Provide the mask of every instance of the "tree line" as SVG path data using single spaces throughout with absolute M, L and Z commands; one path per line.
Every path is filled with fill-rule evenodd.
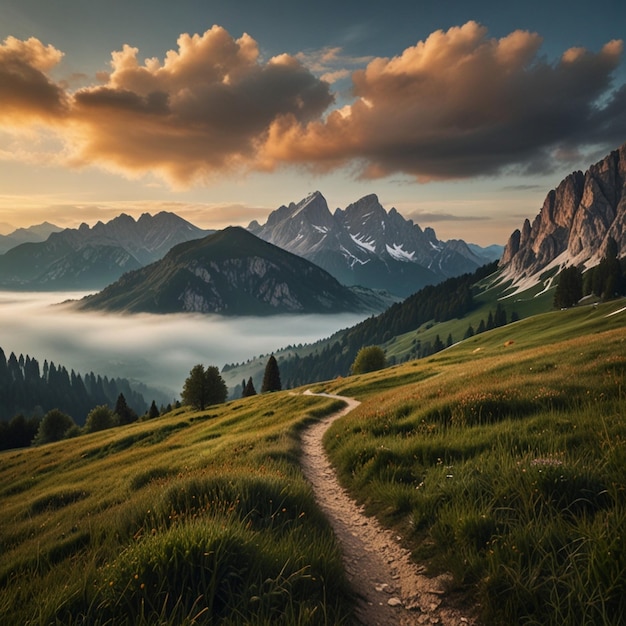
M 146 411 L 148 407 L 142 395 L 131 388 L 128 379 L 103 377 L 90 372 L 83 377 L 72 369 L 69 373 L 65 367 L 45 360 L 41 368 L 37 359 L 22 355 L 17 356 L 12 351 L 7 359 L 4 351 L 0 347 L 0 420 L 7 420 L 20 413 L 28 417 L 42 417 L 47 411 L 56 408 L 73 416 L 79 426 L 84 424 L 88 413 L 94 406 L 105 404 L 113 407 L 120 393 L 123 393 L 131 407 L 140 414 Z
M 60 420 L 65 423 L 70 434 L 79 434 L 88 423 L 90 414 L 95 408 L 104 407 L 114 415 L 117 408 L 122 415 L 115 417 L 123 423 L 148 412 L 149 408 L 142 394 L 133 389 L 127 379 L 102 377 L 91 372 L 83 376 L 73 370 L 69 372 L 65 367 L 45 360 L 41 367 L 37 359 L 12 352 L 7 359 L 5 352 L 0 347 L 0 449 L 6 449 L 29 446 L 37 437 L 43 422 L 52 411 L 66 416 Z M 53 413 L 52 422 L 59 416 Z M 40 440 L 47 438 L 42 434 Z

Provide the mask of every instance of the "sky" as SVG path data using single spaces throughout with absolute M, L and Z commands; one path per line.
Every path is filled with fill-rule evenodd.
M 482 245 L 505 244 L 512 231 L 539 212 L 546 194 L 573 170 L 583 170 L 626 141 L 626 3 L 621 0 L 530 0 L 514 3 L 485 0 L 295 2 L 246 0 L 147 0 L 92 2 L 81 0 L 1 0 L 0 5 L 0 233 L 46 221 L 65 227 L 108 220 L 123 212 L 137 217 L 143 212 L 174 211 L 203 229 L 265 220 L 270 211 L 320 190 L 332 211 L 374 192 L 386 209 L 394 208 L 423 227 L 433 227 L 439 239 L 459 238 Z

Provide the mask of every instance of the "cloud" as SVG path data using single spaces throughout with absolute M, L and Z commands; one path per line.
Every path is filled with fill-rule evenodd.
M 9 36 L 0 46 L 0 122 L 17 127 L 34 123 L 51 123 L 63 116 L 67 110 L 68 100 L 64 89 L 49 78 L 47 73 L 61 61 L 63 53 L 52 46 L 45 46 L 38 40 L 34 38 L 23 41 Z
M 284 117 L 274 122 L 266 148 L 268 162 L 296 162 L 327 170 L 350 163 L 357 163 L 360 175 L 365 178 L 383 177 L 398 172 L 409 174 L 422 181 L 462 178 L 495 174 L 507 168 L 517 167 L 529 171 L 540 165 L 545 168 L 556 151 L 566 155 L 572 144 L 622 140 L 616 129 L 624 130 L 626 88 L 610 94 L 611 77 L 620 60 L 622 49 L 621 41 L 609 41 L 598 54 L 579 48 L 569 49 L 556 63 L 549 63 L 538 54 L 542 41 L 538 34 L 518 30 L 501 39 L 488 38 L 486 28 L 472 21 L 462 26 L 436 32 L 394 58 L 376 58 L 352 76 L 355 101 L 323 119 L 306 124 Z
M 278 323 L 272 323 L 266 318 L 258 319 L 247 317 L 232 318 L 209 315 L 178 314 L 172 315 L 124 315 L 75 312 L 62 306 L 50 306 L 57 302 L 83 297 L 84 293 L 71 292 L 39 293 L 6 292 L 0 292 L 0 325 L 4 331 L 1 346 L 8 358 L 11 351 L 33 357 L 43 364 L 44 358 L 83 374 L 92 371 L 102 375 L 126 377 L 178 395 L 191 368 L 198 363 L 221 367 L 227 363 L 239 362 L 290 344 L 313 342 L 362 320 L 364 316 L 354 314 L 328 315 L 281 315 Z
M 236 39 L 218 25 L 200 35 L 181 34 L 175 48 L 160 58 L 139 59 L 139 49 L 127 45 L 112 53 L 110 71 L 98 74 L 98 82 L 73 90 L 77 76 L 57 82 L 50 77 L 63 53 L 34 39 L 23 41 L 10 37 L 0 46 L 0 119 L 6 132 L 27 126 L 57 134 L 63 144 L 33 141 L 33 160 L 41 161 L 43 148 L 49 146 L 51 161 L 76 166 L 97 165 L 133 178 L 155 173 L 175 188 L 207 183 L 222 177 L 299 165 L 321 173 L 346 167 L 365 180 L 402 173 L 420 181 L 459 179 L 515 171 L 524 173 L 547 172 L 560 163 L 571 163 L 585 146 L 612 147 L 626 136 L 626 86 L 611 84 L 622 55 L 622 41 L 610 41 L 597 53 L 579 47 L 566 50 L 558 60 L 550 62 L 539 53 L 543 41 L 538 34 L 519 30 L 499 39 L 489 37 L 486 28 L 473 21 L 460 26 L 436 32 L 392 58 L 349 58 L 337 47 L 294 55 L 282 54 L 267 60 L 261 57 L 256 40 L 246 34 Z M 346 82 L 346 71 L 353 68 L 350 97 L 331 91 L 331 85 Z M 27 149 L 9 151 L 28 162 Z
M 333 101 L 328 84 L 318 79 L 292 56 L 284 54 L 262 63 L 256 42 L 247 34 L 235 40 L 221 27 L 215 26 L 202 35 L 180 35 L 177 50 L 170 50 L 162 63 L 154 57 L 141 64 L 137 61 L 138 49 L 127 46 L 112 55 L 112 70 L 105 85 L 81 89 L 74 95 L 75 140 L 78 146 L 75 162 L 81 164 L 96 162 L 108 164 L 110 168 L 138 174 L 156 170 L 172 183 L 185 185 L 208 178 L 220 172 L 249 167 L 274 120 L 286 115 L 300 124 L 318 118 Z

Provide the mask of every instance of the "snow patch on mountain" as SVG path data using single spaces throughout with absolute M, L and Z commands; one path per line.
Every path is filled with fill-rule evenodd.
M 409 262 L 413 262 L 415 258 L 415 252 L 408 252 L 404 250 L 402 244 L 394 244 L 391 246 L 388 244 L 386 244 L 386 249 L 390 256 L 395 259 L 400 261 Z

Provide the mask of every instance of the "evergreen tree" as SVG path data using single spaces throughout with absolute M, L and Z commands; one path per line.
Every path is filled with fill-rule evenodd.
M 479 334 L 485 332 L 486 329 L 484 319 L 481 319 L 478 326 L 476 330 L 476 334 Z
M 192 368 L 189 376 L 186 380 L 181 395 L 183 403 L 200 410 L 204 410 L 206 406 L 225 402 L 228 396 L 228 390 L 226 385 L 220 374 L 219 369 L 215 366 L 210 366 L 205 370 L 203 365 L 199 364 Z
M 507 325 L 507 315 L 505 310 L 501 303 L 498 303 L 496 309 L 494 317 L 494 321 L 495 327 L 501 327 Z
M 248 397 L 256 395 L 256 391 L 253 382 L 252 377 L 250 377 L 245 385 L 242 397 Z
M 132 409 L 128 405 L 125 397 L 123 393 L 120 393 L 118 397 L 115 405 L 114 412 L 117 416 L 120 425 L 125 425 L 137 421 L 138 417 L 137 413 Z
M 277 391 L 281 391 L 281 382 L 278 364 L 273 354 L 271 355 L 266 365 L 262 384 L 261 393 Z
M 473 336 L 474 336 L 475 332 L 472 325 L 470 324 L 467 329 L 464 336 L 464 339 L 467 339 Z
M 440 338 L 440 337 L 437 333 L 433 346 L 433 353 L 439 352 L 440 351 L 444 349 L 444 345 Z
M 246 383 L 245 379 L 246 378 L 242 379 L 241 388 L 242 389 L 241 393 L 241 397 L 246 397 Z
M 577 304 L 582 297 L 582 275 L 580 269 L 574 266 L 564 268 L 560 273 L 557 286 L 556 286 L 554 298 L 554 308 L 568 308 Z
M 160 412 L 154 400 L 152 400 L 152 402 L 148 412 L 148 417 L 149 419 L 153 419 L 160 416 Z

